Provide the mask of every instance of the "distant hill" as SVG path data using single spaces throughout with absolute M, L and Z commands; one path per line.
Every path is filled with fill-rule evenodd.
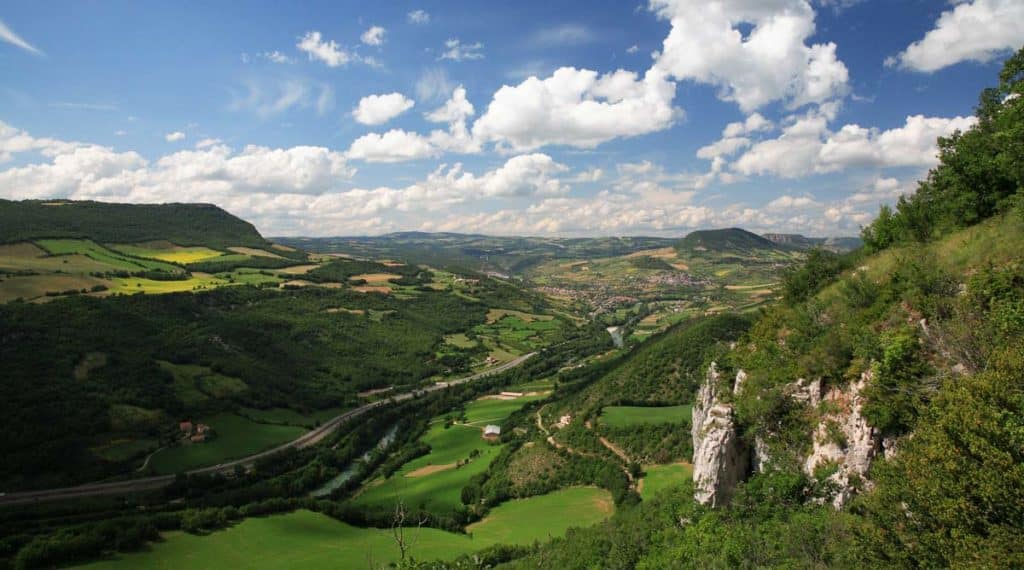
M 704 230 L 692 232 L 675 244 L 676 251 L 684 252 L 716 252 L 748 254 L 785 249 L 785 247 L 754 233 L 738 228 L 730 228 L 726 229 Z
M 674 240 L 668 238 L 638 237 L 559 238 L 545 237 L 511 237 L 450 233 L 432 233 L 409 231 L 369 237 L 273 238 L 273 242 L 321 253 L 337 253 L 374 258 L 388 257 L 443 267 L 479 270 L 493 270 L 505 273 L 520 274 L 550 259 L 585 259 L 625 255 L 639 251 L 670 246 Z
M 792 247 L 803 250 L 819 247 L 836 252 L 842 252 L 851 251 L 858 248 L 862 245 L 861 239 L 857 237 L 835 237 L 821 238 L 807 237 L 800 234 L 767 233 L 761 235 L 765 238 L 777 244 Z
M 166 240 L 182 246 L 201 245 L 217 248 L 224 248 L 232 246 L 263 247 L 268 244 L 253 225 L 232 215 L 219 207 L 208 204 L 120 204 L 89 201 L 39 200 L 14 201 L 0 200 L 0 243 L 45 238 L 87 238 L 104 243 L 133 243 L 158 240 Z

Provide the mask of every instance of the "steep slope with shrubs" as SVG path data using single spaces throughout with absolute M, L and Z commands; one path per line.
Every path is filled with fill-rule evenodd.
M 1019 567 L 1024 561 L 1024 393 L 1024 151 L 1024 54 L 1023 50 L 1005 63 L 999 86 L 982 92 L 976 127 L 940 141 L 941 161 L 913 195 L 901 199 L 894 210 L 884 207 L 878 219 L 863 231 L 866 250 L 842 257 L 819 251 L 786 277 L 786 301 L 764 312 L 744 337 L 708 372 L 695 414 L 695 444 L 704 444 L 716 429 L 722 432 L 707 450 L 707 472 L 718 474 L 680 487 L 592 529 L 578 531 L 515 562 L 514 567 L 960 567 Z

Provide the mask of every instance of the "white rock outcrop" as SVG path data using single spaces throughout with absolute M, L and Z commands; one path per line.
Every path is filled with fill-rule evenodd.
M 882 451 L 882 438 L 879 430 L 871 426 L 862 414 L 862 409 L 865 402 L 862 391 L 872 377 L 871 371 L 866 371 L 857 380 L 844 389 L 830 388 L 822 399 L 829 404 L 828 409 L 815 429 L 813 447 L 803 466 L 804 472 L 811 477 L 817 468 L 824 465 L 834 464 L 837 470 L 827 478 L 835 487 L 830 501 L 837 508 L 841 508 L 857 491 L 856 481 L 860 481 L 864 489 L 869 488 L 870 482 L 867 478 L 868 471 L 873 461 Z
M 718 394 L 720 374 L 713 362 L 699 391 L 693 409 L 692 433 L 694 452 L 694 496 L 697 501 L 714 507 L 727 504 L 731 498 L 736 486 L 746 475 L 749 468 L 749 451 L 739 436 L 731 404 L 722 402 Z M 741 372 L 734 384 L 734 389 L 740 388 L 746 375 Z

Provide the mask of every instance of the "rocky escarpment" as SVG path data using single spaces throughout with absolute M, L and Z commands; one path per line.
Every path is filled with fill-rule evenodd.
M 747 474 L 749 468 L 750 452 L 739 436 L 731 404 L 723 402 L 720 397 L 720 374 L 713 362 L 698 393 L 693 409 L 692 433 L 694 452 L 694 474 L 695 499 L 700 503 L 718 506 L 728 503 L 736 486 Z M 742 387 L 743 378 L 738 378 L 733 390 Z
M 879 430 L 870 425 L 862 412 L 865 401 L 861 391 L 873 379 L 871 370 L 863 373 L 858 380 L 843 388 L 835 387 L 824 390 L 820 380 L 809 381 L 801 379 L 787 386 L 786 394 L 790 398 L 820 412 L 814 430 L 812 447 L 801 466 L 806 476 L 825 478 L 827 495 L 823 499 L 840 508 L 857 492 L 871 487 L 867 475 L 873 461 L 880 455 L 890 456 L 896 449 L 893 441 L 884 441 Z M 722 379 L 716 365 L 712 363 L 693 407 L 694 483 L 696 501 L 718 507 L 729 502 L 736 487 L 751 471 L 763 472 L 771 467 L 770 443 L 759 437 L 750 445 L 740 437 L 732 404 L 722 400 L 720 391 L 730 389 Z M 732 394 L 740 394 L 748 374 L 739 370 L 731 387 Z
M 841 508 L 860 488 L 867 489 L 871 484 L 867 477 L 872 462 L 883 451 L 883 440 L 879 430 L 871 426 L 861 412 L 865 403 L 862 390 L 872 380 L 872 371 L 863 372 L 858 380 L 843 389 L 831 388 L 822 397 L 820 382 L 816 383 L 817 394 L 812 398 L 825 403 L 821 407 L 824 411 L 814 433 L 812 450 L 804 462 L 803 469 L 808 476 L 814 476 L 819 469 L 834 470 L 825 480 L 830 484 L 831 502 L 837 508 Z

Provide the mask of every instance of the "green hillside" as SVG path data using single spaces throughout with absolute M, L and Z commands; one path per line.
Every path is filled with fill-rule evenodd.
M 768 239 L 743 229 L 737 228 L 729 228 L 727 229 L 703 230 L 693 232 L 677 242 L 674 246 L 678 251 L 741 254 L 747 255 L 759 252 L 785 249 L 785 247 L 775 243 Z
M 857 237 L 809 237 L 799 234 L 773 233 L 766 233 L 761 236 L 781 246 L 804 250 L 816 248 L 821 248 L 840 253 L 851 251 L 862 246 L 862 240 Z
M 436 266 L 520 274 L 539 264 L 556 259 L 582 259 L 623 255 L 643 250 L 671 245 L 673 240 L 667 238 L 635 237 L 558 238 L 550 237 L 507 237 L 449 233 L 400 232 L 381 236 L 312 238 L 274 238 L 275 242 L 315 252 L 336 253 L 366 257 L 411 260 Z
M 161 240 L 169 241 L 181 246 L 206 246 L 220 249 L 233 246 L 264 247 L 268 245 L 253 225 L 232 215 L 219 207 L 208 204 L 121 204 L 86 201 L 68 201 L 64 200 L 42 201 L 34 200 L 18 201 L 0 200 L 0 244 L 46 238 L 88 238 L 101 243 L 134 243 Z
M 513 564 L 512 568 L 555 567 L 723 568 L 762 567 L 811 568 L 962 568 L 1021 567 L 1024 561 L 1024 363 L 1024 170 L 1024 54 L 1023 50 L 1006 62 L 999 85 L 982 93 L 977 127 L 940 140 L 941 161 L 912 196 L 901 198 L 895 209 L 885 208 L 863 234 L 868 251 L 842 257 L 821 251 L 785 276 L 786 300 L 763 312 L 734 349 L 718 357 L 721 374 L 720 398 L 733 406 L 737 437 L 748 446 L 760 446 L 766 469 L 746 476 L 727 506 L 711 508 L 696 504 L 689 482 L 668 486 L 657 499 L 616 515 L 610 523 L 556 542 Z M 805 459 L 814 442 L 846 449 L 854 445 L 833 417 L 854 418 L 857 412 L 891 444 L 872 459 L 868 482 L 859 477 L 848 481 L 853 497 L 841 511 L 830 505 L 838 463 L 821 464 L 808 476 Z M 821 380 L 823 393 L 839 396 L 813 403 L 792 397 L 797 379 Z M 853 381 L 863 381 L 862 403 L 850 406 Z M 728 387 L 738 369 L 747 373 L 740 392 Z

